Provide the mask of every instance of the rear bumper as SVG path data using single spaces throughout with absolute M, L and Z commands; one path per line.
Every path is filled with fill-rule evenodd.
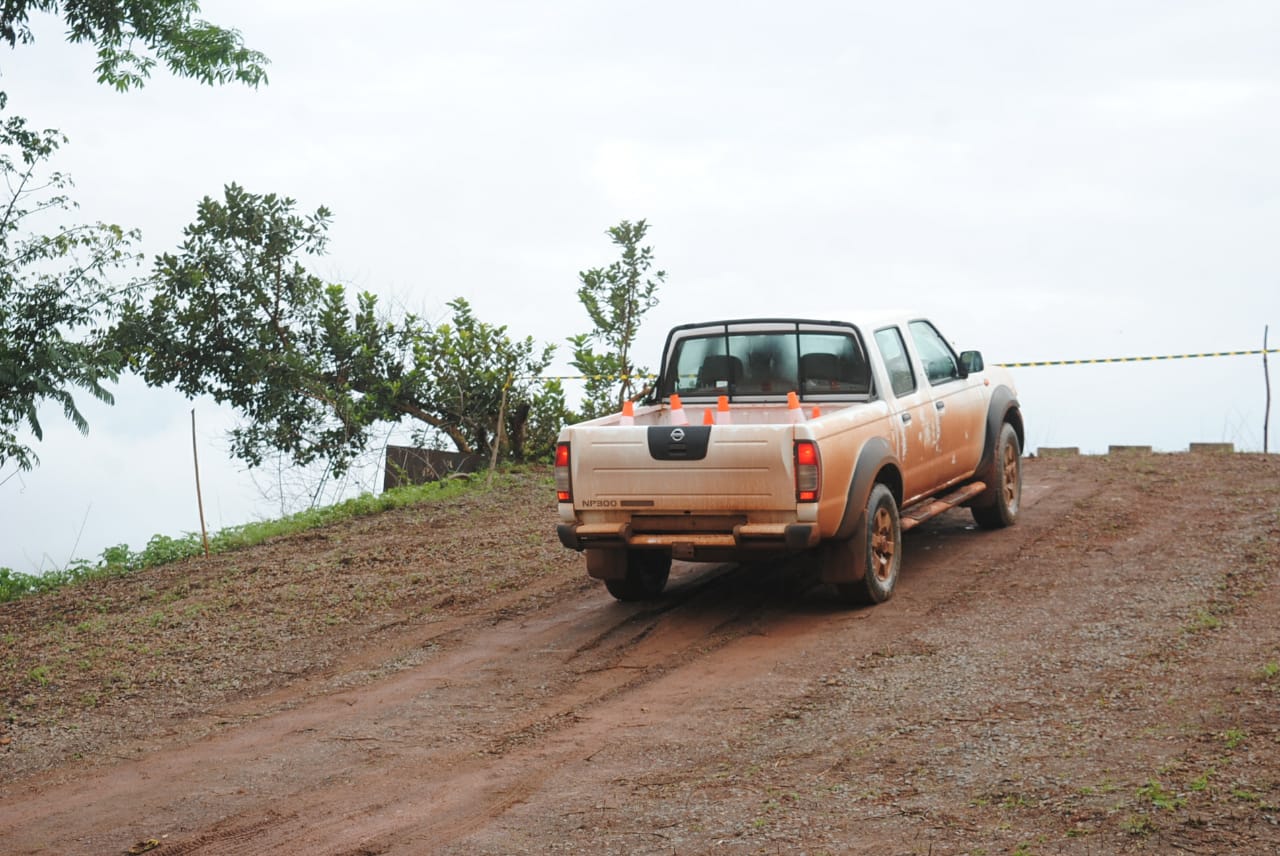
M 590 548 L 611 549 L 669 549 L 675 558 L 692 559 L 721 556 L 727 553 L 758 552 L 799 552 L 819 544 L 819 532 L 816 523 L 739 524 L 727 532 L 633 532 L 629 522 L 616 523 L 564 523 L 557 526 L 558 539 L 565 547 L 579 551 Z

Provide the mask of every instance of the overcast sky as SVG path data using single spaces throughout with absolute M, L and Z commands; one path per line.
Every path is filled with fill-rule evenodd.
M 1259 2 L 975 2 L 615 3 L 599 0 L 489 3 L 203 2 L 203 17 L 235 29 L 272 60 L 269 86 L 209 88 L 159 72 L 144 90 L 120 94 L 94 83 L 92 49 L 65 45 L 58 20 L 33 17 L 36 44 L 0 50 L 0 85 L 13 112 L 71 137 L 54 166 L 74 176 L 81 216 L 143 229 L 147 257 L 175 247 L 199 200 L 231 182 L 333 210 L 330 250 L 315 272 L 441 320 L 449 298 L 467 296 L 482 319 L 549 343 L 590 328 L 576 297 L 577 272 L 615 258 L 604 230 L 622 219 L 648 219 L 656 261 L 669 275 L 639 345 L 655 364 L 668 326 L 743 313 L 852 318 L 863 309 L 910 307 L 932 317 L 957 347 L 981 349 L 989 362 L 1172 354 L 1261 348 L 1264 323 L 1280 344 L 1280 157 L 1280 3 Z M 80 396 L 92 433 L 84 439 L 49 409 L 39 468 L 0 483 L 0 565 L 27 572 L 97 555 L 106 546 L 199 529 L 191 470 L 191 408 L 196 407 L 206 512 L 214 529 L 278 511 L 226 450 L 231 414 L 126 379 L 109 409 Z M 1017 369 L 1030 447 L 1075 445 L 1096 453 L 1115 443 L 1140 443 L 1175 452 L 1198 440 L 1261 450 L 1265 392 L 1260 356 L 1169 363 Z

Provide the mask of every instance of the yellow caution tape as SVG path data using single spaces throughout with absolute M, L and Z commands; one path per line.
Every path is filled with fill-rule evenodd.
M 1273 353 L 1280 353 L 1280 348 L 1262 349 L 1184 354 L 1082 359 L 996 363 L 996 365 L 1008 368 L 1017 368 L 1051 366 L 1082 365 L 1176 360 L 1254 355 Z
M 992 364 L 1006 368 L 1017 368 L 1146 362 L 1257 355 L 1280 353 L 1280 348 L 1261 349 L 1166 355 L 1054 360 L 1011 362 L 1005 362 Z M 562 375 L 530 377 L 521 379 L 546 381 L 553 380 L 598 380 L 615 381 L 630 380 L 637 381 L 656 380 L 657 374 L 634 374 L 629 376 L 601 375 Z

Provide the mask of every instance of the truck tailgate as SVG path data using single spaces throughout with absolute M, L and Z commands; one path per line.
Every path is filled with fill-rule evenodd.
M 792 457 L 793 425 L 711 426 L 704 453 L 695 459 L 680 458 L 662 459 L 661 444 L 675 427 L 589 427 L 570 431 L 575 507 L 582 510 L 677 511 L 737 511 L 794 509 L 796 504 Z M 698 429 L 684 429 L 691 434 Z

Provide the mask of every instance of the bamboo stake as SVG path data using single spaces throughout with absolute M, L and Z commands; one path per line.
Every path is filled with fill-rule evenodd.
M 209 557 L 210 553 L 204 514 L 200 481 L 196 435 L 196 429 L 195 408 L 191 410 L 192 428 L 192 436 L 193 458 L 195 473 L 195 480 L 203 546 L 205 557 Z

